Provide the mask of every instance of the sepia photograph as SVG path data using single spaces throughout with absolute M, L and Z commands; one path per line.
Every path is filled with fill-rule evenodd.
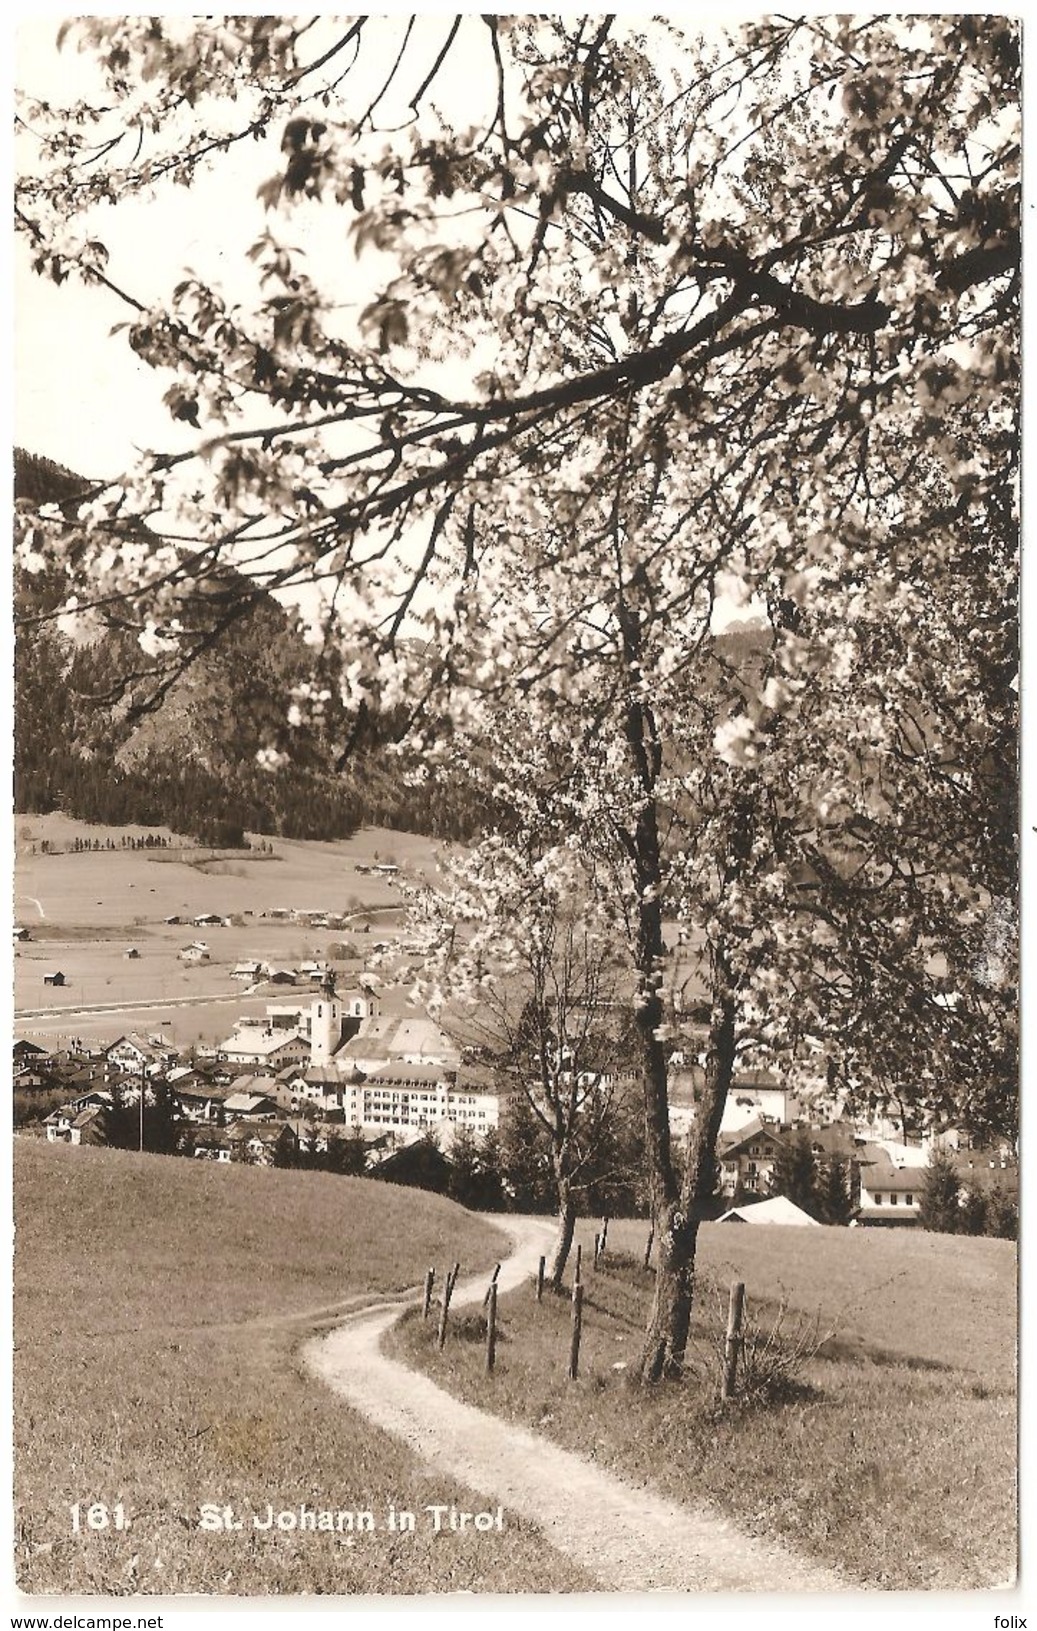
M 1025 1627 L 1019 1592 L 1021 20 L 997 14 L 744 14 L 674 9 L 667 13 L 29 16 L 14 22 L 13 761 L 13 1539 L 7 1572 L 14 1615 L 80 1606 L 67 1626 L 164 1627 L 159 1611 L 306 1610 L 334 1599 L 572 1608 L 618 1594 L 717 1625 L 791 1610 L 970 1610 L 973 1624 Z

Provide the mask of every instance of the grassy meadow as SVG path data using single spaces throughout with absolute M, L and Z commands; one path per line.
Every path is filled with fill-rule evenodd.
M 699 1238 L 701 1290 L 687 1376 L 682 1386 L 642 1391 L 626 1379 L 639 1350 L 651 1292 L 651 1274 L 644 1271 L 645 1224 L 610 1223 L 608 1256 L 593 1271 L 593 1224 L 579 1230 L 584 1260 L 584 1317 L 578 1382 L 567 1380 L 571 1301 L 546 1294 L 538 1307 L 531 1287 L 502 1298 L 496 1370 L 486 1376 L 481 1318 L 459 1317 L 452 1342 L 439 1354 L 432 1327 L 409 1315 L 388 1338 L 394 1352 L 467 1400 L 554 1438 L 567 1448 L 678 1501 L 711 1505 L 753 1533 L 781 1540 L 820 1560 L 836 1563 L 867 1589 L 964 1590 L 1006 1585 L 1016 1569 L 1016 1255 L 1013 1243 L 903 1231 L 706 1225 Z M 748 1319 L 766 1334 L 785 1304 L 780 1341 L 786 1349 L 798 1338 L 828 1337 L 772 1395 L 717 1408 L 718 1342 L 726 1321 L 728 1288 L 735 1278 L 746 1283 Z
M 438 853 L 447 848 L 423 837 L 372 828 L 337 842 L 272 839 L 274 853 L 215 853 L 200 848 L 69 852 L 74 838 L 120 842 L 123 836 L 144 836 L 149 829 L 91 826 L 54 813 L 16 818 L 15 920 L 29 929 L 32 939 L 16 946 L 13 963 L 16 1034 L 53 1041 L 70 1035 L 110 1040 L 126 1029 L 160 1027 L 175 1046 L 218 1040 L 230 1032 L 236 1013 L 263 1014 L 264 1002 L 284 997 L 281 989 L 249 1002 L 229 972 L 246 957 L 283 965 L 328 955 L 329 947 L 351 941 L 357 954 L 351 966 L 360 969 L 369 946 L 398 929 L 402 917 L 400 892 L 381 876 L 355 871 L 378 860 L 395 862 L 408 880 L 436 879 Z M 345 929 L 321 930 L 260 914 L 290 907 L 352 914 Z M 201 929 L 164 923 L 171 914 L 187 920 L 205 911 L 236 919 L 232 926 Z M 211 961 L 195 967 L 180 962 L 177 951 L 196 937 L 209 943 Z M 42 976 L 58 968 L 67 976 L 64 988 L 44 987 Z M 137 960 L 124 956 L 131 946 L 140 952 Z
M 241 1595 L 563 1591 L 591 1589 L 580 1570 L 553 1552 L 534 1529 L 510 1517 L 504 1534 L 414 1533 L 206 1532 L 197 1527 L 201 1503 L 232 1504 L 239 1513 L 297 1506 L 371 1509 L 380 1521 L 390 1502 L 417 1511 L 435 1502 L 478 1511 L 485 1503 L 449 1479 L 425 1473 L 411 1453 L 364 1423 L 300 1368 L 297 1349 L 313 1332 L 330 1326 L 363 1293 L 399 1291 L 420 1281 L 428 1261 L 482 1268 L 500 1255 L 501 1237 L 490 1224 L 437 1197 L 363 1180 L 204 1163 L 15 1140 L 15 1517 L 17 1584 L 27 1594 L 184 1594 Z M 70 1507 L 123 1503 L 131 1527 L 73 1534 Z

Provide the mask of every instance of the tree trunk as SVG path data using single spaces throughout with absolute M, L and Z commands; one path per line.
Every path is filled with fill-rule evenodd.
M 679 1378 L 683 1371 L 692 1310 L 695 1255 L 698 1225 L 697 1219 L 689 1219 L 676 1204 L 654 1215 L 657 1249 L 655 1289 L 637 1373 L 642 1383 L 653 1384 L 662 1380 Z
M 730 970 L 722 951 L 714 948 L 710 958 L 713 993 L 710 1030 L 703 1091 L 689 1142 L 688 1157 L 682 1189 L 682 1206 L 687 1213 L 699 1212 L 713 1192 L 716 1172 L 716 1147 L 723 1114 L 733 1076 L 736 1037 L 734 1000 Z
M 653 1224 L 657 1253 L 655 1290 L 638 1369 L 641 1382 L 652 1383 L 680 1374 L 687 1341 L 692 1300 L 695 1235 L 681 1209 L 676 1176 L 673 1165 L 669 1125 L 667 1063 L 664 1047 L 655 1034 L 662 1019 L 662 1004 L 655 993 L 642 1003 L 637 1018 L 641 1043 L 647 1159 Z M 661 943 L 661 917 L 658 928 Z
M 559 1177 L 557 1181 L 558 1199 L 558 1233 L 546 1272 L 547 1281 L 553 1290 L 558 1291 L 562 1289 L 564 1273 L 572 1245 L 575 1229 L 575 1203 L 567 1178 Z
M 679 1198 L 669 1190 L 676 1187 L 668 1155 L 668 1124 L 666 1130 L 668 1180 L 661 1164 L 652 1163 L 654 1225 L 658 1247 L 655 1291 L 637 1373 L 645 1385 L 682 1376 L 693 1308 L 696 1248 L 702 1206 L 713 1192 L 717 1138 L 733 1072 L 735 1041 L 735 1012 L 726 963 L 719 952 L 711 957 L 714 997 L 704 1091 L 689 1144 L 687 1165 Z M 665 1110 L 665 1062 L 663 1104 Z
M 638 899 L 635 963 L 639 977 L 634 1019 L 640 1047 L 647 1175 L 657 1255 L 655 1293 L 636 1375 L 646 1384 L 680 1373 L 686 1344 L 691 1310 L 694 1235 L 681 1212 L 677 1176 L 673 1166 L 669 1122 L 667 1053 L 660 1033 L 664 1019 L 662 992 L 664 949 L 662 926 L 663 871 L 655 786 L 662 767 L 662 753 L 651 709 L 635 699 L 627 711 L 624 729 L 643 796 L 634 829 L 626 838 Z M 635 615 L 623 620 L 627 655 L 632 665 L 640 664 L 640 629 Z
M 711 952 L 712 1015 L 704 1098 L 696 1120 L 683 1185 L 679 1185 L 672 1157 L 669 1120 L 667 1051 L 661 1033 L 665 1017 L 662 990 L 665 957 L 662 921 L 665 875 L 659 828 L 658 782 L 663 768 L 662 746 L 651 705 L 634 695 L 625 713 L 624 730 L 641 796 L 635 824 L 623 838 L 631 863 L 638 901 L 635 961 L 638 977 L 635 1019 L 640 1044 L 648 1178 L 657 1251 L 656 1286 L 636 1375 L 646 1385 L 682 1375 L 691 1319 L 695 1260 L 700 1207 L 713 1191 L 716 1142 L 732 1073 L 734 1052 L 734 1005 L 729 968 L 719 949 Z M 642 657 L 641 627 L 635 606 L 621 610 L 625 657 L 632 673 L 640 677 Z M 724 870 L 729 882 L 748 847 L 748 822 L 734 822 L 732 853 Z

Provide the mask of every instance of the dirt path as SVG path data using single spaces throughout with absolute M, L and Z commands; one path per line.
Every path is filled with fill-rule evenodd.
M 538 1524 L 550 1544 L 592 1572 L 607 1590 L 703 1592 L 844 1592 L 854 1585 L 827 1567 L 798 1559 L 781 1547 L 741 1534 L 733 1524 L 711 1512 L 682 1507 L 634 1487 L 540 1437 L 453 1398 L 428 1379 L 380 1353 L 380 1338 L 402 1312 L 399 1304 L 360 1309 L 330 1335 L 309 1342 L 302 1352 L 309 1368 L 370 1422 L 402 1440 L 431 1466 L 464 1482 L 490 1505 L 503 1504 L 505 1525 L 510 1512 Z M 500 1271 L 501 1290 L 520 1285 L 532 1272 L 553 1231 L 544 1223 L 499 1219 L 517 1247 Z M 451 1306 L 482 1301 L 486 1276 L 458 1284 Z

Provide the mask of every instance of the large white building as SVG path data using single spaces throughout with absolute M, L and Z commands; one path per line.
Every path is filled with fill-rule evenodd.
M 499 1095 L 488 1090 L 482 1078 L 462 1069 L 445 1069 L 435 1065 L 398 1062 L 384 1065 L 361 1080 L 345 1079 L 341 1091 L 341 1105 L 346 1124 L 368 1129 L 425 1132 L 441 1126 L 467 1126 L 479 1136 L 499 1124 Z
M 344 1072 L 333 1067 L 305 1067 L 281 1073 L 280 1084 L 298 1100 L 306 1100 L 336 1115 L 340 1113 L 345 1124 L 376 1133 L 392 1129 L 404 1142 L 435 1129 L 444 1148 L 444 1134 L 449 1127 L 468 1126 L 478 1135 L 499 1125 L 499 1097 L 485 1077 L 469 1069 L 445 1069 L 440 1066 L 393 1061 L 368 1074 L 355 1070 Z

